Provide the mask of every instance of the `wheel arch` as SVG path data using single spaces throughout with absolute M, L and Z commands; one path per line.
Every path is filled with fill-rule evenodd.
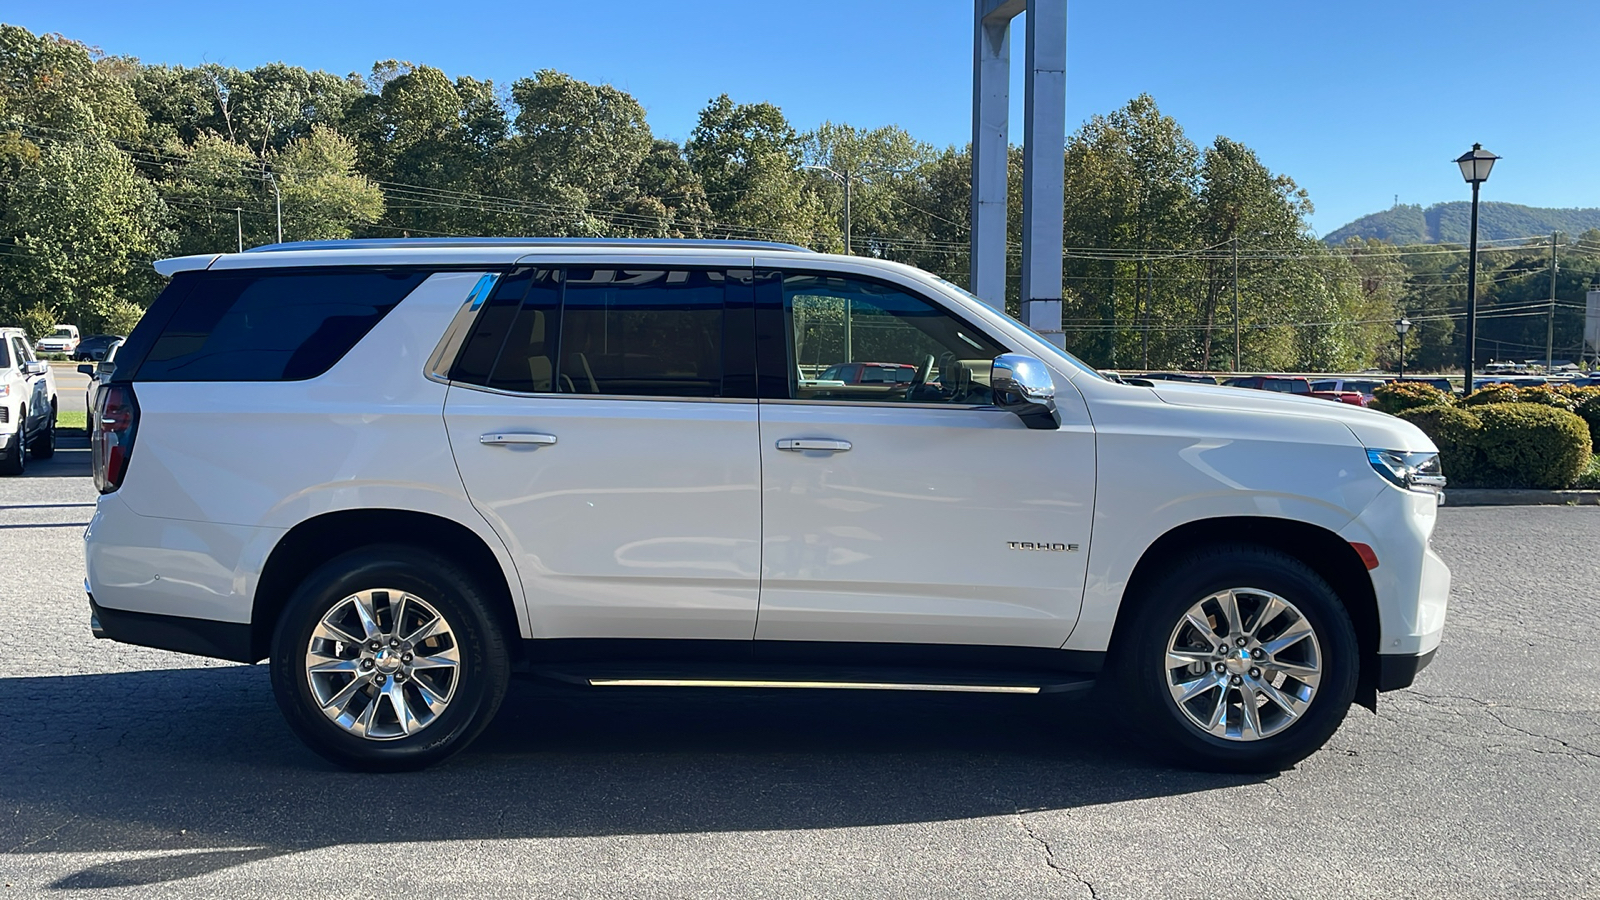
M 1372 710 L 1376 706 L 1380 628 L 1377 594 L 1365 565 L 1353 547 L 1331 530 L 1303 521 L 1265 517 L 1222 517 L 1191 521 L 1175 527 L 1160 536 L 1142 553 L 1126 584 L 1122 597 L 1129 599 L 1138 597 L 1144 588 L 1166 571 L 1166 565 L 1178 557 L 1214 543 L 1251 543 L 1280 552 L 1301 561 L 1329 583 L 1347 609 L 1356 633 L 1361 666 L 1355 701 Z M 1110 644 L 1113 654 L 1117 650 L 1126 624 L 1134 618 L 1130 604 L 1119 606 Z
M 507 570 L 483 538 L 458 522 L 438 515 L 411 510 L 367 508 L 329 512 L 305 520 L 292 527 L 274 545 L 263 566 L 253 595 L 251 621 L 251 650 L 257 660 L 268 657 L 275 625 L 297 585 L 317 567 L 341 554 L 375 544 L 406 544 L 435 552 L 460 565 L 468 575 L 477 578 L 493 599 L 494 612 L 511 645 L 515 646 L 520 635 L 519 616 Z

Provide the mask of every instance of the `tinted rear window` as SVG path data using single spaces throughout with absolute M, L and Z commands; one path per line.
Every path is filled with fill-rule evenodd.
M 268 270 L 207 273 L 196 279 L 139 366 L 136 377 L 140 381 L 281 381 L 310 379 L 327 371 L 431 273 L 414 270 Z

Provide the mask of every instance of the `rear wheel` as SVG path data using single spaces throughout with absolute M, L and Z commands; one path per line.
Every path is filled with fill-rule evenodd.
M 35 436 L 29 447 L 29 452 L 34 459 L 51 459 L 55 452 L 57 415 L 56 410 L 52 407 L 49 420 L 44 431 Z
M 462 750 L 488 725 L 503 698 L 510 672 L 505 638 L 490 611 L 488 594 L 453 563 L 415 547 L 387 546 L 353 551 L 324 564 L 303 582 L 289 602 L 275 632 L 270 671 L 276 699 L 291 729 L 316 752 L 341 766 L 368 771 L 398 771 L 424 768 Z
M 1120 699 L 1153 750 L 1181 764 L 1213 770 L 1257 772 L 1286 769 L 1320 748 L 1341 724 L 1354 696 L 1359 662 L 1355 632 L 1345 607 L 1327 582 L 1298 560 L 1265 547 L 1237 546 L 1203 550 L 1181 561 L 1133 602 L 1138 607 L 1113 661 Z

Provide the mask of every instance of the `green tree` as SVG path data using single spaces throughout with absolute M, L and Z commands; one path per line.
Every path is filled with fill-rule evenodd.
M 356 228 L 376 222 L 384 210 L 383 194 L 366 177 L 355 172 L 356 152 L 351 141 L 329 128 L 317 125 L 304 137 L 295 139 L 281 151 L 272 154 L 268 160 L 269 167 L 279 177 L 284 211 L 284 240 L 336 239 L 349 237 Z
M 724 93 L 703 108 L 686 147 L 689 164 L 701 179 L 715 224 L 711 227 L 716 236 L 760 238 L 831 247 L 837 227 L 827 218 L 819 197 L 809 187 L 811 180 L 800 168 L 803 163 L 803 146 L 799 136 L 778 107 L 768 103 L 736 104 Z

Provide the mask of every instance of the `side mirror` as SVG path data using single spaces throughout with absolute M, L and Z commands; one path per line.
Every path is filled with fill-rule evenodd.
M 35 360 L 23 364 L 22 369 L 23 374 L 27 376 L 35 376 L 44 374 L 48 371 L 49 365 L 46 361 Z
M 1003 354 L 993 361 L 990 384 L 993 392 L 995 406 L 1013 412 L 1031 429 L 1059 429 L 1061 422 L 1055 403 L 1055 384 L 1049 369 L 1039 359 L 1017 354 Z
M 92 364 L 80 364 L 77 368 L 77 372 L 94 378 L 96 374 L 96 366 Z

